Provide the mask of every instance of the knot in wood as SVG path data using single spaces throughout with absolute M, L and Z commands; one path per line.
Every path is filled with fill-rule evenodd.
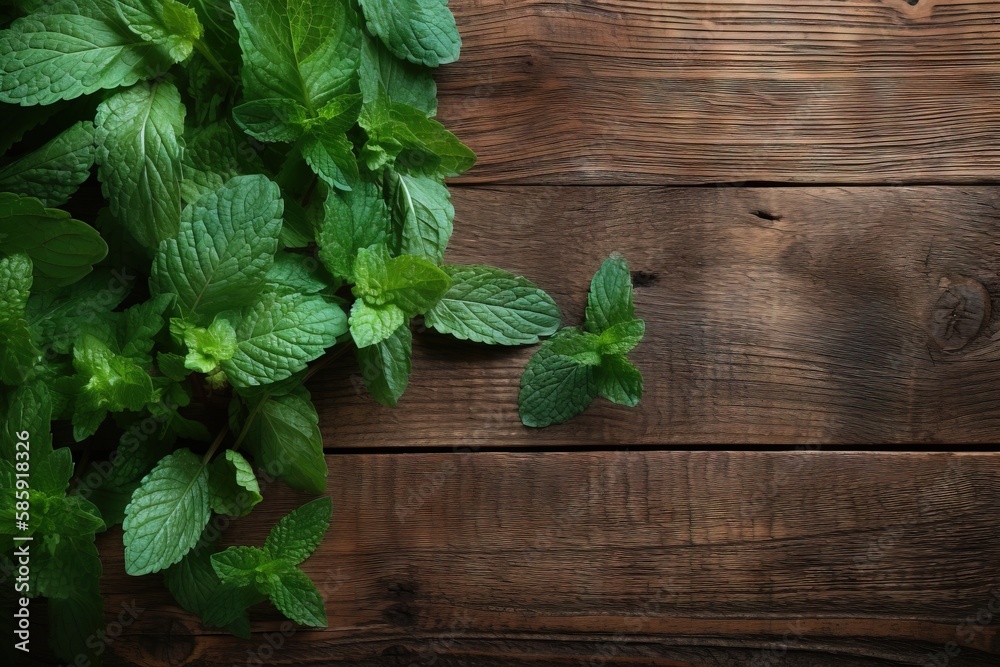
M 944 288 L 933 309 L 930 327 L 932 338 L 942 351 L 955 351 L 961 349 L 977 336 L 990 317 L 990 296 L 985 287 L 977 281 L 966 277 L 959 277 L 943 283 Z

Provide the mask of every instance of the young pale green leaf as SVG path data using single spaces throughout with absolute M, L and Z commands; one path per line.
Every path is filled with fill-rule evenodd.
M 95 160 L 95 128 L 91 121 L 80 121 L 60 134 L 39 149 L 22 157 L 0 169 L 0 190 L 38 198 L 45 206 L 54 207 L 64 204 L 88 177 Z
M 141 575 L 159 571 L 176 563 L 196 544 L 211 515 L 208 488 L 208 470 L 204 462 L 188 449 L 180 449 L 164 458 L 142 481 L 126 510 L 124 523 L 125 569 L 130 575 Z
M 157 76 L 170 66 L 171 60 L 162 49 L 131 32 L 111 2 L 62 2 L 55 3 L 43 12 L 14 21 L 8 29 L 0 32 L 0 102 L 29 106 L 71 99 L 103 89 L 129 86 L 141 80 Z
M 128 24 L 129 29 L 144 40 L 164 47 L 175 62 L 185 61 L 192 53 L 196 44 L 203 34 L 203 28 L 195 10 L 176 0 L 114 0 Z
M 361 49 L 360 81 L 361 91 L 366 105 L 379 101 L 383 103 L 401 103 L 418 109 L 431 118 L 437 114 L 437 89 L 432 72 L 423 67 L 398 58 L 388 51 L 379 39 L 364 35 Z
M 178 236 L 161 242 L 152 268 L 151 289 L 156 294 L 172 293 L 177 295 L 177 304 L 184 317 L 209 317 L 221 311 L 253 302 L 260 293 L 277 250 L 283 205 L 279 187 L 263 175 L 233 177 L 217 191 L 208 194 L 184 209 Z
M 209 491 L 210 505 L 215 512 L 234 516 L 246 516 L 254 506 L 262 500 L 259 484 L 251 466 L 243 456 L 234 450 L 226 450 L 225 455 L 213 460 L 209 470 Z
M 403 310 L 394 304 L 390 303 L 378 305 L 370 305 L 362 299 L 357 299 L 352 306 L 349 322 L 350 331 L 355 344 L 359 349 L 375 345 L 390 338 L 396 330 L 406 325 L 407 317 Z
M 541 427 L 562 423 L 585 410 L 597 394 L 594 365 L 582 363 L 579 357 L 580 351 L 594 344 L 577 329 L 563 329 L 551 339 L 547 340 L 529 362 L 522 377 L 518 400 L 521 419 L 526 426 Z
M 145 368 L 133 358 L 118 353 L 110 347 L 106 341 L 89 333 L 83 333 L 76 341 L 73 351 L 73 363 L 79 383 L 73 414 L 74 436 L 79 441 L 94 434 L 108 411 L 140 410 L 155 399 L 152 381 Z
M 330 497 L 322 497 L 306 503 L 284 517 L 273 527 L 265 541 L 264 550 L 271 559 L 282 559 L 293 565 L 297 565 L 307 559 L 319 545 L 328 529 L 332 513 L 332 501 Z
M 405 323 L 385 339 L 366 347 L 358 347 L 357 352 L 357 359 L 367 389 L 378 402 L 389 407 L 395 406 L 406 389 L 411 371 L 412 341 L 412 333 Z
M 216 318 L 208 328 L 194 327 L 185 330 L 184 337 L 188 352 L 184 362 L 186 368 L 207 374 L 215 371 L 222 362 L 232 358 L 237 350 L 237 341 L 235 329 L 228 320 L 221 318 Z
M 349 279 L 354 278 L 354 262 L 359 250 L 374 245 L 382 244 L 386 241 L 389 224 L 389 212 L 378 185 L 366 178 L 360 178 L 350 183 L 351 189 L 347 192 L 331 191 L 326 199 L 324 221 L 319 234 L 320 258 L 330 272 L 337 276 Z
M 145 302 L 131 307 L 124 312 L 124 320 L 120 326 L 119 340 L 122 354 L 137 360 L 140 364 L 147 365 L 152 362 L 151 352 L 153 348 L 153 338 L 164 326 L 164 314 L 173 301 L 173 295 L 164 294 L 153 297 Z
M 492 344 L 513 345 L 538 343 L 540 337 L 554 334 L 559 327 L 561 316 L 558 307 L 551 297 L 526 279 L 495 268 L 482 266 L 444 266 L 444 270 L 454 280 L 451 288 L 425 315 L 425 324 L 441 332 L 451 334 L 459 338 Z
M 71 284 L 81 279 L 92 270 L 92 266 L 107 255 L 108 247 L 96 230 L 85 223 L 73 219 L 64 211 L 46 208 L 39 200 L 10 193 L 0 193 L 0 252 L 7 254 L 26 253 L 32 260 L 35 290 L 43 290 Z
M 379 36 L 392 53 L 398 57 L 414 63 L 434 67 L 457 61 L 461 47 L 461 40 L 454 17 L 448 7 L 448 0 L 361 0 L 368 28 L 374 34 Z
M 301 104 L 311 115 L 339 95 L 355 91 L 360 52 L 360 32 L 356 13 L 346 0 L 233 0 L 232 5 L 244 58 L 242 77 L 247 99 L 288 98 Z
M 431 176 L 413 175 L 390 172 L 387 188 L 392 206 L 393 219 L 398 235 L 401 253 L 426 257 L 437 264 L 441 263 L 453 230 L 454 210 L 447 187 L 439 178 Z
M 326 615 L 322 597 L 316 587 L 305 573 L 297 567 L 287 565 L 270 574 L 266 582 L 267 594 L 273 605 L 287 617 L 300 624 L 315 627 L 327 627 Z
M 181 159 L 185 109 L 177 89 L 171 82 L 162 82 L 139 85 L 111 96 L 98 107 L 96 121 L 98 173 L 112 212 L 123 223 L 138 242 L 146 248 L 155 249 L 160 242 L 177 235 L 181 209 Z
M 606 260 L 592 279 L 586 311 L 586 330 L 598 334 L 617 324 L 634 321 L 633 290 L 631 277 L 627 263 L 621 255 L 615 253 Z
M 623 355 L 608 355 L 603 358 L 601 364 L 596 370 L 595 380 L 598 388 L 599 395 L 615 403 L 631 407 L 636 406 L 642 397 L 643 381 L 640 371 Z
M 266 292 L 256 303 L 243 309 L 236 328 L 237 352 L 230 358 L 220 363 L 229 380 L 235 387 L 249 387 L 268 384 L 281 380 L 306 367 L 307 363 L 318 357 L 328 348 L 334 345 L 338 336 L 347 332 L 347 318 L 341 307 L 330 303 L 320 296 Z
M 369 169 L 376 169 L 393 159 L 395 169 L 404 173 L 443 177 L 457 176 L 471 168 L 476 163 L 476 155 L 456 137 L 435 120 L 428 118 L 421 110 L 402 104 L 395 103 L 381 109 L 377 104 L 366 106 L 358 122 L 365 130 L 369 138 L 362 152 L 362 156 L 368 164 Z
M 211 556 L 212 567 L 223 584 L 235 586 L 255 586 L 258 576 L 258 569 L 270 561 L 268 555 L 261 549 L 250 546 L 233 546 Z
M 249 414 L 241 429 L 246 432 L 245 440 L 259 467 L 271 476 L 280 478 L 294 488 L 307 493 L 322 493 L 326 487 L 327 467 L 323 452 L 322 438 L 318 425 L 318 417 L 307 390 L 300 386 L 289 393 L 281 395 L 265 395 L 248 401 Z
M 604 330 L 600 335 L 601 351 L 602 355 L 624 355 L 638 345 L 645 333 L 645 324 L 643 320 L 632 320 L 615 324 Z
M 308 114 L 300 103 L 291 98 L 264 98 L 243 103 L 233 110 L 233 117 L 238 126 L 249 135 L 260 141 L 267 142 L 293 142 L 302 137 L 305 131 L 304 126 Z
M 384 244 L 358 250 L 354 267 L 355 279 L 354 294 L 370 306 L 395 305 L 409 317 L 423 313 L 434 305 L 447 291 L 451 285 L 450 277 L 432 262 L 422 257 L 410 255 L 391 257 Z M 390 329 L 390 333 L 397 327 L 398 323 Z

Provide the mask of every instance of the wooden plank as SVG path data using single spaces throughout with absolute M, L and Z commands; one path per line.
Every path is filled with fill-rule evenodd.
M 555 296 L 569 325 L 581 323 L 590 276 L 611 251 L 622 251 L 640 276 L 635 298 L 638 315 L 647 321 L 647 338 L 632 355 L 646 379 L 646 393 L 639 407 L 631 410 L 600 400 L 569 424 L 538 430 L 523 428 L 515 411 L 520 375 L 534 348 L 502 349 L 463 343 L 431 332 L 416 336 L 413 376 L 407 393 L 395 409 L 380 407 L 366 395 L 352 359 L 318 374 L 311 385 L 328 447 L 437 446 L 441 447 L 607 445 L 694 443 L 945 443 L 996 442 L 1000 421 L 1000 342 L 991 339 L 1000 329 L 997 302 L 982 334 L 957 351 L 943 352 L 933 338 L 936 303 L 962 275 L 980 282 L 995 297 L 1000 291 L 1000 244 L 995 233 L 1000 190 L 988 187 L 809 188 L 507 187 L 455 188 L 458 217 L 449 262 L 489 263 L 528 275 Z
M 750 2 L 742 0 L 672 3 L 644 0 L 452 0 L 465 44 L 460 62 L 440 71 L 442 121 L 480 154 L 480 164 L 463 179 L 469 182 L 694 184 L 760 182 L 828 183 L 973 182 L 1000 178 L 1000 154 L 995 150 L 1000 122 L 1000 5 L 993 1 L 877 0 Z
M 265 664 L 454 665 L 842 665 L 924 664 L 935 652 L 958 651 L 947 665 L 991 665 L 1000 653 L 1000 583 L 997 579 L 1000 458 L 996 454 L 786 452 L 782 453 L 671 452 L 607 453 L 346 455 L 329 457 L 335 517 L 326 541 L 304 566 L 325 595 L 329 629 L 293 633 L 267 605 L 253 611 L 254 642 L 245 643 L 202 628 L 147 579 L 124 575 L 119 532 L 101 538 L 109 621 L 135 599 L 146 609 L 108 647 L 113 664 L 241 665 L 271 638 L 282 646 L 262 656 Z M 272 523 L 306 498 L 274 485 L 252 518 L 225 529 L 224 543 L 260 543 Z

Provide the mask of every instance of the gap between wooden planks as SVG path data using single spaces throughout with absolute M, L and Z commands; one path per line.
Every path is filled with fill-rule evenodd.
M 966 621 L 1000 605 L 996 565 L 1000 557 L 995 525 L 1000 499 L 995 492 L 1000 475 L 995 455 L 900 453 L 605 452 L 366 455 L 328 456 L 334 517 L 328 536 L 304 567 L 325 595 L 329 629 L 289 634 L 264 664 L 459 665 L 580 665 L 604 658 L 604 665 L 748 665 L 774 652 L 787 657 L 783 665 L 886 665 L 889 659 L 916 665 L 954 640 L 962 653 L 948 665 L 990 665 L 1000 659 L 995 613 L 980 627 Z M 240 663 L 281 630 L 280 617 L 267 606 L 253 609 L 254 642 L 246 643 L 203 628 L 146 579 L 125 577 L 118 530 L 101 538 L 108 618 L 135 598 L 147 610 L 109 647 L 113 660 L 138 665 L 196 664 L 208 666 Z M 224 543 L 261 543 L 272 522 L 307 499 L 276 484 L 251 519 L 236 523 L 224 533 Z
M 955 2 L 862 0 L 783 2 L 714 1 L 681 3 L 622 0 L 452 0 L 464 44 L 461 61 L 440 71 L 441 120 L 479 154 L 479 166 L 461 178 L 463 182 L 696 184 L 762 182 L 807 183 L 996 182 L 1000 174 L 1000 4 L 989 0 Z
M 647 321 L 647 338 L 632 354 L 646 381 L 641 406 L 630 410 L 599 399 L 585 414 L 562 426 L 534 431 L 521 426 L 516 410 L 520 375 L 535 347 L 513 349 L 467 344 L 430 332 L 416 335 L 411 385 L 396 409 L 379 406 L 366 393 L 351 359 L 318 374 L 310 384 L 329 451 L 346 448 L 614 445 L 829 443 L 835 444 L 996 442 L 1000 428 L 1000 342 L 990 339 L 1000 331 L 1000 238 L 997 233 L 1000 190 L 989 187 L 920 187 L 726 188 L 477 186 L 453 188 L 458 220 L 447 262 L 492 264 L 526 275 L 556 297 L 567 325 L 581 324 L 590 277 L 609 253 L 621 250 L 637 273 L 636 313 Z M 932 310 L 943 291 L 942 282 L 962 275 L 981 282 L 993 296 L 993 315 L 981 334 L 957 352 L 943 353 L 930 338 Z

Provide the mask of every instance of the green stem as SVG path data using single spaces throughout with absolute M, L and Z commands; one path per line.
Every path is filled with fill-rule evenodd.
M 229 430 L 229 426 L 225 426 L 219 433 L 206 454 L 203 459 L 203 465 L 207 464 L 223 442 L 225 437 Z
M 236 83 L 232 76 L 224 69 L 208 47 L 203 41 L 199 39 L 194 44 L 197 51 L 212 65 L 214 69 L 224 77 L 230 84 L 235 85 Z

